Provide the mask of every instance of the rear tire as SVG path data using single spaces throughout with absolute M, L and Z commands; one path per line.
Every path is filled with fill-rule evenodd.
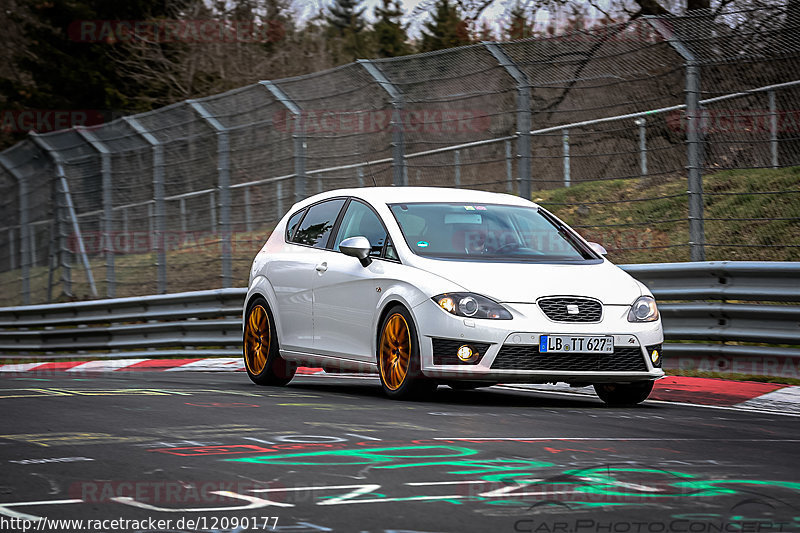
M 248 306 L 243 337 L 243 356 L 246 370 L 251 381 L 259 385 L 283 386 L 289 383 L 294 376 L 297 366 L 285 360 L 279 355 L 279 347 L 273 317 L 266 300 L 261 297 L 256 297 Z
M 621 406 L 629 406 L 638 404 L 647 399 L 653 388 L 654 381 L 644 381 L 627 384 L 613 383 L 600 383 L 594 384 L 594 388 L 598 396 L 608 405 Z
M 382 321 L 378 334 L 377 359 L 380 378 L 383 390 L 389 398 L 399 400 L 421 399 L 431 394 L 437 388 L 437 383 L 425 377 L 421 370 L 419 343 L 416 328 L 409 311 L 404 307 L 399 305 L 390 309 Z

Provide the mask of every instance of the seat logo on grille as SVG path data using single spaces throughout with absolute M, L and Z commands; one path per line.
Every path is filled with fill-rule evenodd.
M 579 309 L 578 305 L 572 304 L 568 304 L 566 305 L 567 313 L 570 315 L 576 315 L 580 313 L 580 309 Z

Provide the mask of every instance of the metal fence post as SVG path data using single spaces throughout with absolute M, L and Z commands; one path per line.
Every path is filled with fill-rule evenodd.
M 392 119 L 390 125 L 392 129 L 392 139 L 391 143 L 392 149 L 393 184 L 397 186 L 404 186 L 408 185 L 405 154 L 405 141 L 404 136 L 405 124 L 403 112 L 403 97 L 400 91 L 372 61 L 363 59 L 356 60 L 367 72 L 386 92 L 391 97 L 392 111 Z
M 687 137 L 689 211 L 690 253 L 691 261 L 705 261 L 704 238 L 702 166 L 701 154 L 702 146 L 701 134 L 702 120 L 699 102 L 700 98 L 700 69 L 695 61 L 688 61 L 686 65 L 686 97 L 688 128 Z
M 643 117 L 634 120 L 634 124 L 638 126 L 639 140 L 640 164 L 640 173 L 643 177 L 648 175 L 647 163 L 646 130 L 646 119 Z
M 129 226 L 128 211 L 126 208 L 122 208 L 123 224 L 122 226 L 123 230 L 123 235 L 127 236 L 125 237 L 125 249 L 126 253 L 130 253 L 132 249 L 132 236 L 129 232 Z
M 569 136 L 569 129 L 563 129 L 562 132 L 563 165 L 563 179 L 564 187 L 570 187 L 571 185 L 570 151 Z
M 251 232 L 253 230 L 252 225 L 252 220 L 250 198 L 250 187 L 244 187 L 243 195 L 245 216 L 245 228 L 247 232 Z
M 282 181 L 277 181 L 276 186 L 276 190 L 277 204 L 276 209 L 277 211 L 275 220 L 279 220 L 283 216 L 284 212 L 283 203 L 283 192 Z
M 531 111 L 530 107 L 531 95 L 531 87 L 527 77 L 504 51 L 498 43 L 488 42 L 482 43 L 516 83 L 517 94 L 516 101 L 516 114 L 518 173 L 518 195 L 530 200 L 532 191 L 531 174 Z
M 358 168 L 357 166 L 357 174 L 358 186 L 363 188 L 364 184 L 364 176 L 363 167 L 359 166 Z
M 30 235 L 29 237 L 30 247 L 30 255 L 31 253 L 30 263 L 32 267 L 36 267 L 36 242 L 34 228 L 32 224 L 28 227 Z
M 513 193 L 513 167 L 511 151 L 512 150 L 510 141 L 505 141 L 504 146 L 505 144 L 506 171 L 506 190 L 509 194 Z
M 454 183 L 456 188 L 460 188 L 461 184 L 461 173 L 460 154 L 460 150 L 454 150 Z
M 157 239 L 156 235 L 155 222 L 154 205 L 151 201 L 147 204 L 148 226 L 148 237 L 150 245 L 150 251 L 157 251 Z
M 45 139 L 32 131 L 29 135 L 33 142 L 43 150 L 52 160 L 55 167 L 56 177 L 61 186 L 61 191 L 65 204 L 66 214 L 72 225 L 73 236 L 78 247 L 78 251 L 86 273 L 87 279 L 92 296 L 96 298 L 98 296 L 91 267 L 83 240 L 65 172 L 63 166 L 63 161 L 60 155 Z
M 61 276 L 61 281 L 63 293 L 69 297 L 73 297 L 71 270 L 68 243 L 68 223 L 66 213 L 66 206 L 65 193 L 61 183 L 57 181 L 56 188 L 57 218 L 58 233 L 57 260 L 60 266 Z
M 15 237 L 14 228 L 8 230 L 9 252 L 9 270 L 12 271 L 16 269 L 15 260 Z
M 182 233 L 186 234 L 188 229 L 186 217 L 187 217 L 186 203 L 185 198 L 181 197 L 179 200 L 179 209 L 180 213 L 181 229 Z
M 157 289 L 159 294 L 167 293 L 166 256 L 166 252 L 164 244 L 166 215 L 165 210 L 165 203 L 164 166 L 165 166 L 163 145 L 153 134 L 149 132 L 132 116 L 121 117 L 126 122 L 152 147 L 153 157 L 153 193 L 155 205 L 155 229 L 158 239 L 157 259 L 156 263 L 157 271 Z
M 18 186 L 19 219 L 20 239 L 20 262 L 22 278 L 22 286 L 21 290 L 23 305 L 30 305 L 30 273 L 29 256 L 28 252 L 30 235 L 28 231 L 29 221 L 28 190 L 28 183 L 24 176 L 15 167 L 12 163 L 0 154 L 0 164 L 17 180 Z
M 230 288 L 232 284 L 232 263 L 231 222 L 230 169 L 230 144 L 228 131 L 200 102 L 193 100 L 186 101 L 198 115 L 216 131 L 218 144 L 217 151 L 219 199 L 220 207 L 220 229 L 222 236 L 222 288 Z M 212 205 L 214 202 L 214 194 L 212 193 Z M 217 227 L 213 227 L 211 231 L 216 231 Z
M 101 160 L 102 188 L 103 219 L 102 223 L 103 231 L 103 248 L 106 258 L 106 274 L 107 294 L 108 298 L 114 298 L 116 293 L 115 288 L 116 284 L 115 273 L 115 258 L 113 240 L 113 223 L 112 176 L 111 151 L 90 131 L 80 127 L 75 129 L 76 133 L 82 137 L 94 150 L 100 154 Z
M 778 168 L 778 119 L 776 101 L 776 95 L 774 89 L 768 92 L 770 123 L 770 136 L 771 158 L 771 165 L 773 169 Z
M 217 221 L 216 196 L 213 191 L 209 195 L 210 222 L 210 231 L 213 232 L 217 231 L 218 225 Z
M 649 23 L 684 60 L 685 72 L 685 98 L 687 125 L 687 161 L 689 208 L 689 241 L 691 261 L 705 261 L 705 243 L 703 213 L 702 163 L 701 153 L 702 149 L 701 129 L 702 123 L 700 104 L 700 66 L 694 55 L 673 33 L 670 27 L 657 17 L 646 17 Z
M 307 146 L 305 135 L 305 125 L 301 110 L 289 97 L 282 89 L 270 81 L 265 80 L 258 82 L 262 85 L 293 115 L 295 122 L 292 128 L 294 144 L 294 158 L 295 174 L 294 201 L 298 202 L 306 197 L 306 168 Z

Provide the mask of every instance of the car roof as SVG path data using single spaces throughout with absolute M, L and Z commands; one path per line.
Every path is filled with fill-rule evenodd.
M 346 196 L 351 196 L 361 198 L 373 204 L 390 203 L 438 202 L 503 204 L 527 206 L 536 206 L 536 204 L 514 195 L 475 190 L 438 187 L 363 187 L 332 190 L 309 197 L 298 204 L 304 206 L 328 198 Z

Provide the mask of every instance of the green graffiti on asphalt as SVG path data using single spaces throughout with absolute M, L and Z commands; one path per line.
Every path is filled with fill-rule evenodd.
M 227 461 L 264 464 L 298 466 L 338 466 L 392 463 L 398 460 L 429 459 L 463 457 L 478 454 L 478 451 L 470 448 L 451 446 L 440 446 L 406 446 L 323 451 L 260 456 L 232 459 Z M 444 464 L 461 464 L 460 462 L 452 463 L 448 461 L 440 462 L 431 462 L 378 466 L 378 468 L 398 468 Z M 425 455 L 420 455 L 415 452 L 441 450 L 445 453 L 433 453 Z M 345 459 L 341 462 L 336 462 L 337 459 Z

